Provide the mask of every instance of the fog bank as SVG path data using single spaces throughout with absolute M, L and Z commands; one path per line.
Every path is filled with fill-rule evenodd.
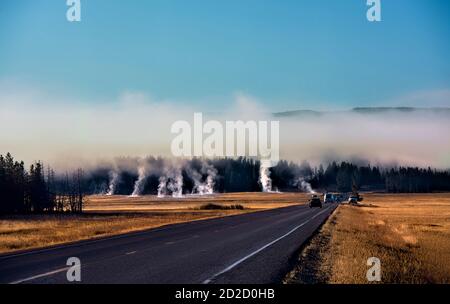
M 41 160 L 59 169 L 70 169 L 77 166 L 94 166 L 103 161 L 109 161 L 118 156 L 144 157 L 150 155 L 171 157 L 170 144 L 175 135 L 170 133 L 170 127 L 177 120 L 192 121 L 194 112 L 203 111 L 167 101 L 156 101 L 141 93 L 126 93 L 111 102 L 66 102 L 35 93 L 17 92 L 13 93 L 0 93 L 0 154 L 10 152 L 18 159 L 22 159 L 28 163 L 37 160 Z M 205 120 L 216 119 L 220 121 L 231 120 L 280 120 L 280 158 L 295 161 L 307 160 L 314 164 L 337 160 L 360 160 L 378 164 L 392 164 L 426 166 L 441 168 L 450 168 L 450 111 L 445 109 L 437 110 L 406 110 L 315 112 L 302 112 L 274 116 L 253 98 L 238 94 L 234 100 L 230 100 L 229 110 L 220 114 L 208 112 L 204 113 Z

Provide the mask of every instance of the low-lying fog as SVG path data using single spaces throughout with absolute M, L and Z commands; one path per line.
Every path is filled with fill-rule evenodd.
M 22 159 L 28 163 L 35 160 L 41 160 L 52 165 L 57 169 L 69 169 L 82 165 L 95 165 L 96 161 L 112 159 L 117 156 L 171 156 L 170 144 L 175 135 L 170 132 L 171 124 L 177 120 L 192 121 L 194 112 L 200 110 L 165 101 L 156 102 L 141 94 L 124 94 L 118 101 L 99 103 L 62 102 L 48 99 L 41 94 L 2 94 L 0 101 L 0 154 L 10 152 L 18 159 Z M 280 158 L 296 161 L 308 160 L 313 164 L 335 160 L 369 161 L 373 163 L 430 166 L 438 168 L 450 168 L 450 109 L 402 111 L 352 111 L 291 113 L 291 115 L 273 115 L 252 99 L 244 96 L 238 96 L 230 105 L 229 110 L 224 114 L 204 113 L 204 120 L 280 120 Z

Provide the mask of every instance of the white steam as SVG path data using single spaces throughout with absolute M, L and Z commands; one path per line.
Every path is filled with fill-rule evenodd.
M 202 165 L 200 172 L 192 168 L 188 168 L 187 172 L 194 183 L 194 188 L 193 186 L 192 194 L 205 195 L 209 195 L 214 194 L 215 179 L 217 175 L 217 170 L 211 165 L 204 161 L 203 160 Z M 206 175 L 205 180 L 203 177 Z
M 157 196 L 160 198 L 164 198 L 167 194 L 167 178 L 165 176 L 161 176 L 159 179 L 158 192 Z
M 110 180 L 107 194 L 105 195 L 111 196 L 115 194 L 116 186 L 120 179 L 120 177 L 119 173 L 115 171 L 111 171 L 109 174 Z
M 296 186 L 303 192 L 305 192 L 311 194 L 316 194 L 316 191 L 314 191 L 310 183 L 308 182 L 303 178 L 299 178 L 294 182 L 294 186 Z
M 141 195 L 143 191 L 143 187 L 144 188 L 147 175 L 146 167 L 142 165 L 138 169 L 138 178 L 136 182 L 135 183 L 133 193 L 130 195 L 133 197 L 137 197 Z
M 272 180 L 270 177 L 270 172 L 271 162 L 262 160 L 260 163 L 260 178 L 259 180 L 262 187 L 263 192 L 273 192 L 272 189 Z
M 183 179 L 182 172 L 180 168 L 170 168 L 165 170 L 165 175 L 162 175 L 159 179 L 158 193 L 158 197 L 162 198 L 170 195 L 175 198 L 183 198 Z

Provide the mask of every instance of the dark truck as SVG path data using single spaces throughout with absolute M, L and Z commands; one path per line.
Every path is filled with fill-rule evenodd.
M 317 195 L 313 195 L 310 200 L 309 203 L 309 207 L 311 208 L 315 207 L 319 207 L 322 208 L 322 203 L 320 199 Z
M 357 193 L 354 193 L 349 197 L 348 202 L 350 205 L 358 205 L 359 202 L 363 201 L 363 197 L 361 196 Z

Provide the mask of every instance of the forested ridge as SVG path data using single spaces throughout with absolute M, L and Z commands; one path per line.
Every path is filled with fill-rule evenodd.
M 139 167 L 144 163 L 147 169 L 142 185 L 141 194 L 157 194 L 161 177 L 171 170 L 176 169 L 182 177 L 184 194 L 193 193 L 195 186 L 195 179 L 206 180 L 206 173 L 202 169 L 206 166 L 214 169 L 214 192 L 254 192 L 261 191 L 260 176 L 260 161 L 247 158 L 228 159 L 198 159 L 186 160 L 178 164 L 163 158 L 149 157 L 143 160 L 132 158 L 120 158 L 113 164 L 99 166 L 88 170 L 78 169 L 73 172 L 57 172 L 40 162 L 35 162 L 26 170 L 24 162 L 15 160 L 8 152 L 5 156 L 0 155 L 0 213 L 40 213 L 63 212 L 82 212 L 85 194 L 106 194 L 110 185 L 112 172 L 116 173 L 117 183 L 112 194 L 131 195 L 139 177 Z M 430 168 L 408 167 L 385 167 L 366 165 L 356 165 L 349 162 L 332 162 L 324 166 L 313 167 L 306 161 L 300 164 L 281 160 L 276 166 L 269 169 L 273 191 L 309 191 L 305 184 L 319 192 L 332 191 L 349 192 L 355 189 L 362 191 L 384 191 L 394 193 L 424 193 L 438 191 L 450 191 L 450 170 L 439 170 Z

